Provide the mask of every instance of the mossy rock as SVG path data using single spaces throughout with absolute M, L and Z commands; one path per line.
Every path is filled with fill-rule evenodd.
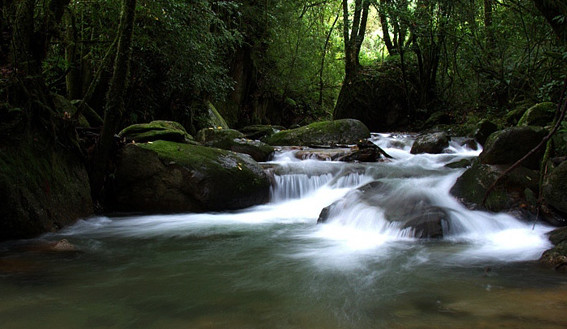
M 436 132 L 438 133 L 425 134 L 417 137 L 411 149 L 410 154 L 419 154 L 423 153 L 438 154 L 443 152 L 445 148 L 449 147 L 449 143 L 450 137 L 444 132 Z
M 281 126 L 263 125 L 250 125 L 252 126 L 247 126 L 239 130 L 245 135 L 246 138 L 254 140 L 259 140 L 265 137 L 270 136 L 282 130 L 285 130 L 285 127 Z
M 343 120 L 326 121 L 318 122 L 305 126 L 299 128 L 281 131 L 262 140 L 268 144 L 276 146 L 291 146 L 295 145 L 302 146 L 331 146 L 345 144 L 355 144 L 359 141 L 370 137 L 370 132 L 366 126 L 360 121 L 353 119 L 341 119 Z
M 445 165 L 445 167 L 454 169 L 465 168 L 470 167 L 472 164 L 472 160 L 470 159 L 461 159 L 461 160 L 449 163 Z
M 557 156 L 567 156 L 567 132 L 559 131 L 552 136 L 554 155 Z
M 507 168 L 506 166 L 490 165 L 481 163 L 477 159 L 473 161 L 472 166 L 463 173 L 457 180 L 451 190 L 451 194 L 453 195 L 469 207 L 475 209 L 485 209 L 497 212 L 510 210 L 526 204 L 525 195 L 526 188 L 537 192 L 538 172 L 524 167 L 518 167 L 503 179 L 500 182 L 489 195 L 484 206 L 482 204 L 486 191 L 494 182 Z
M 396 61 L 386 61 L 378 65 L 365 67 L 356 74 L 344 82 L 337 99 L 333 114 L 333 119 L 344 119 L 349 118 L 361 120 L 372 132 L 384 132 L 404 130 L 411 126 L 415 126 L 417 121 L 426 120 L 425 113 L 416 116 L 417 110 L 409 106 L 408 99 L 418 99 L 418 74 L 417 65 L 406 62 L 405 73 Z
M 450 217 L 447 211 L 434 205 L 432 200 L 429 195 L 418 192 L 408 194 L 403 198 L 399 198 L 396 193 L 392 193 L 392 186 L 380 181 L 375 181 L 364 185 L 348 193 L 341 199 L 333 203 L 321 211 L 317 223 L 322 224 L 328 222 L 328 220 L 338 215 L 345 209 L 361 203 L 363 203 L 371 207 L 375 207 L 379 208 L 382 215 L 387 221 L 391 222 L 393 226 L 408 230 L 407 233 L 416 238 L 429 239 L 443 237 L 443 227 L 450 227 Z
M 548 234 L 550 240 L 554 245 L 554 247 L 544 252 L 540 260 L 541 263 L 549 267 L 551 267 L 562 272 L 567 272 L 567 227 L 563 227 L 553 231 Z
M 201 106 L 204 106 L 204 111 L 200 111 L 199 110 L 200 114 L 197 119 L 197 128 L 199 129 L 212 128 L 229 129 L 229 126 L 222 116 L 212 103 L 207 101 Z
M 453 119 L 448 113 L 441 111 L 437 111 L 430 115 L 428 119 L 425 121 L 424 126 L 427 127 L 433 127 L 439 125 L 448 125 L 452 123 Z
M 213 147 L 250 155 L 255 161 L 261 161 L 259 162 L 267 161 L 274 151 L 273 147 L 257 140 L 251 140 L 243 137 L 245 135 L 238 131 L 230 129 L 224 129 L 208 128 L 200 130 L 197 134 L 197 140 L 205 146 Z
M 67 225 L 74 223 L 77 219 L 87 217 L 93 214 L 93 207 L 90 191 L 89 179 L 85 167 L 81 158 L 69 150 L 52 145 L 50 138 L 35 134 L 32 141 L 23 136 L 18 144 L 0 145 L 0 198 L 2 202 L 0 209 L 0 240 L 31 238 L 43 233 L 55 231 Z
M 513 127 L 498 131 L 492 134 L 488 139 L 482 152 L 479 157 L 482 163 L 487 164 L 512 164 L 524 156 L 536 146 L 547 135 L 547 131 L 540 127 Z M 531 169 L 539 169 L 540 163 L 543 156 L 544 148 L 540 148 L 542 149 L 524 161 L 523 165 Z
M 498 129 L 497 125 L 491 121 L 487 119 L 482 119 L 477 125 L 476 129 L 474 133 L 474 137 L 479 144 L 484 145 L 485 145 L 490 135 L 497 131 Z
M 215 128 L 205 128 L 197 132 L 196 137 L 197 141 L 204 144 L 208 142 L 219 141 L 225 141 L 232 140 L 236 138 L 243 138 L 244 134 L 238 131 L 233 129 Z
M 510 125 L 516 125 L 525 113 L 529 107 L 529 105 L 521 104 L 513 110 L 510 111 L 505 114 L 504 117 L 505 122 Z
M 543 195 L 545 200 L 550 206 L 564 214 L 567 214 L 567 161 L 564 161 L 557 167 L 552 170 L 546 180 L 543 187 Z
M 187 133 L 184 127 L 179 122 L 158 120 L 149 123 L 135 124 L 125 128 L 119 133 L 119 136 L 129 142 L 133 141 L 139 143 L 143 143 L 152 141 L 163 140 L 177 142 L 189 142 L 193 140 L 193 137 Z
M 246 155 L 210 147 L 165 141 L 157 141 L 152 143 L 140 144 L 128 144 L 121 151 L 116 175 L 114 199 L 116 209 L 128 211 L 161 212 L 189 212 L 216 211 L 240 209 L 268 201 L 270 184 L 268 177 L 257 163 Z
M 546 126 L 552 124 L 554 118 L 556 107 L 554 103 L 549 102 L 545 102 L 534 105 L 527 110 L 525 112 L 518 122 L 517 126 Z

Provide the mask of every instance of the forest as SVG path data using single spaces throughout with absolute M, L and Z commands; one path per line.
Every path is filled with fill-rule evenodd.
M 567 70 L 567 5 L 565 1 L 537 0 L 353 0 L 250 0 L 228 1 L 198 0 L 116 0 L 84 1 L 54 0 L 48 1 L 24 0 L 1 2 L 0 117 L 2 180 L 1 196 L 19 205 L 3 209 L 5 218 L 50 218 L 41 230 L 26 220 L 13 236 L 26 236 L 66 225 L 58 220 L 60 209 L 69 210 L 71 219 L 108 209 L 107 198 L 112 187 L 121 141 L 117 134 L 128 126 L 156 121 L 175 122 L 190 138 L 206 127 L 241 129 L 261 125 L 282 129 L 299 127 L 322 120 L 358 119 L 372 132 L 421 132 L 443 129 L 468 137 L 483 118 L 500 128 L 515 124 L 526 110 L 536 104 L 546 104 L 559 132 L 567 131 L 561 115 Z M 94 200 L 94 209 L 83 213 L 68 209 L 70 193 L 81 203 Z M 91 191 L 76 192 L 77 185 L 83 186 L 87 175 Z M 32 210 L 47 202 L 55 210 Z
M 0 304 L 1 328 L 317 328 L 338 329 L 485 328 L 552 329 L 567 328 L 567 72 L 567 0 L 1 0 L 0 5 Z

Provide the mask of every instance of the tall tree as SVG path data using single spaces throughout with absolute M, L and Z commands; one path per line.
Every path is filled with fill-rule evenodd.
M 343 0 L 343 35 L 345 51 L 345 81 L 348 81 L 351 77 L 355 75 L 360 67 L 359 55 L 365 35 L 370 3 L 370 0 L 355 0 L 352 21 L 350 22 L 349 0 Z
M 127 86 L 129 69 L 132 52 L 132 39 L 134 27 L 135 16 L 136 0 L 123 0 L 119 29 L 119 37 L 114 64 L 113 74 L 107 95 L 103 127 L 97 147 L 96 155 L 94 157 L 93 170 L 91 174 L 91 178 L 93 197 L 100 198 L 104 185 L 107 167 L 112 152 L 114 135 L 119 127 L 124 109 L 124 99 Z

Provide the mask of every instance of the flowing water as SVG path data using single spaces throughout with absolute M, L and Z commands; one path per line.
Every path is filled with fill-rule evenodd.
M 541 224 L 525 223 L 507 215 L 467 210 L 449 195 L 449 190 L 463 170 L 445 168 L 446 163 L 477 156 L 479 152 L 454 144 L 441 155 L 412 155 L 408 153 L 412 142 L 411 136 L 375 135 L 371 139 L 397 159 L 390 162 L 367 164 L 348 164 L 329 161 L 297 160 L 292 151 L 281 152 L 267 165 L 275 174 L 270 204 L 228 213 L 184 214 L 85 219 L 57 234 L 49 234 L 32 241 L 15 241 L 0 246 L 0 328 L 361 328 L 567 328 L 567 277 L 537 266 L 536 260 L 550 245 L 544 234 L 552 229 Z M 444 239 L 438 240 L 420 240 L 413 238 L 413 231 L 387 219 L 385 209 L 366 200 L 355 188 L 374 181 L 388 186 L 388 192 L 377 196 L 385 205 L 396 206 L 396 201 L 425 195 L 430 203 L 445 210 L 451 217 L 443 228 Z M 33 245 L 68 239 L 79 250 L 75 252 L 45 252 Z M 339 206 L 332 211 L 326 224 L 316 224 L 321 210 L 336 201 Z

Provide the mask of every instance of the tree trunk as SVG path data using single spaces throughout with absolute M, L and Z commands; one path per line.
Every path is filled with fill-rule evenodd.
M 495 46 L 495 42 L 493 30 L 493 0 L 484 0 L 484 24 L 486 36 L 486 45 L 489 53 L 493 52 Z
M 343 32 L 344 36 L 345 52 L 345 81 L 347 81 L 356 74 L 360 66 L 359 59 L 359 55 L 362 43 L 364 39 L 369 8 L 370 4 L 370 0 L 356 0 L 355 5 L 353 19 L 351 26 L 349 26 L 348 0 L 343 0 L 343 12 L 344 28 Z
M 98 200 L 102 199 L 106 173 L 113 148 L 113 141 L 114 135 L 119 127 L 124 108 L 124 99 L 127 87 L 128 76 L 132 50 L 131 48 L 135 16 L 136 0 L 123 0 L 119 29 L 119 37 L 116 55 L 114 65 L 113 76 L 111 80 L 107 96 L 103 126 L 93 163 L 93 170 L 91 174 L 91 178 L 93 197 Z
M 380 5 L 378 10 L 379 12 L 380 23 L 382 28 L 382 32 L 384 43 L 390 55 L 393 55 L 397 53 L 397 50 L 395 46 L 392 42 L 389 32 L 389 25 L 388 18 L 386 14 L 388 4 L 390 0 L 380 0 Z
M 72 100 L 82 98 L 82 76 L 80 67 L 81 57 L 78 53 L 78 39 L 76 25 L 75 13 L 69 12 L 67 16 L 65 43 L 65 59 L 69 66 L 68 73 L 66 76 L 66 86 L 68 98 Z
M 338 20 L 340 16 L 340 12 L 339 14 L 337 14 L 333 23 L 327 34 L 325 42 L 323 48 L 321 58 L 321 63 L 319 73 L 319 94 L 318 105 L 321 106 L 323 105 L 323 93 L 324 85 L 323 76 L 325 64 L 326 56 L 327 49 L 330 42 L 330 38 Z

